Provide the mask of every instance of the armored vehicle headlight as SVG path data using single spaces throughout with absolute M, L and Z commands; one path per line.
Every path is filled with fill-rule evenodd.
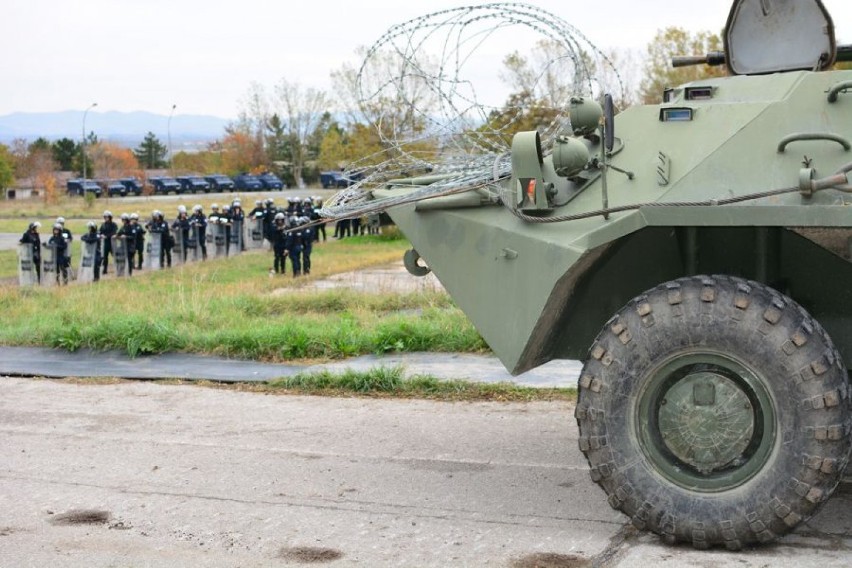
M 570 120 L 573 133 L 577 136 L 586 136 L 595 132 L 599 126 L 603 111 L 601 105 L 596 102 L 582 98 L 572 98 L 570 106 Z
M 554 145 L 552 155 L 554 168 L 558 176 L 570 178 L 574 177 L 584 169 L 590 160 L 590 154 L 586 145 L 580 140 L 576 138 L 564 137 L 560 137 Z

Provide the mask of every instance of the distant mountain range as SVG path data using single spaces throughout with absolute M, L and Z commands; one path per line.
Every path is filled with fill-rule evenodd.
M 93 110 L 86 115 L 86 133 L 93 132 L 102 140 L 107 140 L 131 147 L 138 145 L 150 130 L 165 144 L 168 136 L 168 116 L 141 111 L 131 112 L 97 112 Z M 83 110 L 39 113 L 14 113 L 0 116 L 0 143 L 8 143 L 17 138 L 24 138 L 31 142 L 41 136 L 52 141 L 65 137 L 78 141 L 82 134 Z M 171 120 L 171 136 L 173 144 L 182 146 L 186 143 L 200 143 L 222 138 L 225 126 L 231 121 L 219 117 L 204 115 L 175 114 Z

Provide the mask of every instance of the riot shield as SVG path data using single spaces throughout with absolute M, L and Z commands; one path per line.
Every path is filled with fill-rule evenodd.
M 206 246 L 209 254 L 215 257 L 214 234 L 214 228 L 217 223 L 213 221 L 208 219 L 208 223 L 206 232 L 205 236 Z
M 128 259 L 126 238 L 122 235 L 116 235 L 111 238 L 115 269 L 115 273 L 117 277 L 124 277 L 126 273 L 128 260 L 132 263 L 133 259 Z
M 57 256 L 56 246 L 45 244 L 42 249 L 42 272 L 41 285 L 47 287 L 52 287 L 58 284 L 59 273 L 57 263 L 56 254 Z
M 147 246 L 146 267 L 151 270 L 159 270 L 161 267 L 160 262 L 162 243 L 162 233 L 151 231 L 149 235 Z
M 187 252 L 186 257 L 186 262 L 193 262 L 199 260 L 200 254 L 198 240 L 198 226 L 194 223 L 192 223 L 188 235 L 186 245 Z
M 23 287 L 35 286 L 38 285 L 38 271 L 33 256 L 33 249 L 32 244 L 28 243 L 18 244 L 18 256 L 19 260 L 18 267 L 19 284 Z
M 241 219 L 233 219 L 230 234 L 230 245 L 228 251 L 229 256 L 239 255 L 242 251 L 243 242 L 244 221 Z
M 263 217 L 251 217 L 247 224 L 247 232 L 246 245 L 248 249 L 259 249 L 263 247 L 264 233 L 264 221 Z
M 96 260 L 97 248 L 100 244 L 99 241 L 95 241 L 91 242 L 81 241 L 81 256 L 79 269 L 77 275 L 78 282 L 90 282 L 94 281 L 95 260 Z
M 182 228 L 178 227 L 172 230 L 172 235 L 174 243 L 172 253 L 172 262 L 173 266 L 179 265 L 184 263 L 185 259 L 184 257 L 185 253 L 184 231 Z
M 227 254 L 226 244 L 225 224 L 217 222 L 208 226 L 208 233 L 212 233 L 213 243 L 213 257 L 216 258 L 225 257 Z

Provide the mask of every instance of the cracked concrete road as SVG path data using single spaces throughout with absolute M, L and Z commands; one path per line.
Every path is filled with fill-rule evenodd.
M 815 519 L 779 543 L 738 554 L 665 547 L 653 536 L 635 534 L 622 516 L 609 508 L 602 493 L 591 481 L 578 442 L 570 403 L 499 404 L 279 396 L 195 387 L 132 382 L 106 385 L 74 384 L 64 381 L 1 378 L 0 413 L 3 461 L 0 467 L 0 566 L 147 566 L 195 566 L 236 567 L 326 564 L 333 566 L 489 566 L 516 568 L 539 566 L 849 566 L 852 557 L 852 495 L 836 495 Z

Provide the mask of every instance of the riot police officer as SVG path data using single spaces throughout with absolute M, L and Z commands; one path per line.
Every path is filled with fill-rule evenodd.
M 200 248 L 202 253 L 202 260 L 206 260 L 207 256 L 206 240 L 207 218 L 203 212 L 203 208 L 200 204 L 196 204 L 193 208 L 193 214 L 189 221 L 194 226 L 196 230 L 197 244 Z
M 101 250 L 100 241 L 103 237 L 98 232 L 97 224 L 93 221 L 89 221 L 87 224 L 88 232 L 80 237 L 84 243 L 94 243 L 94 248 L 95 252 L 93 262 L 93 278 L 95 282 L 99 282 L 101 258 Z
M 312 198 L 313 203 L 312 210 L 312 214 L 310 217 L 312 221 L 319 221 L 321 217 L 318 210 L 322 208 L 323 202 L 320 196 L 316 196 Z M 316 225 L 315 234 L 315 239 L 318 243 L 320 233 L 322 233 L 322 240 L 324 243 L 327 239 L 326 232 L 326 222 L 323 222 Z
M 108 269 L 109 255 L 112 255 L 112 237 L 115 236 L 118 230 L 118 226 L 113 220 L 112 213 L 107 209 L 103 214 L 104 222 L 100 225 L 98 233 L 103 237 L 103 269 L 102 273 L 107 275 Z
M 302 265 L 303 273 L 306 275 L 310 274 L 312 246 L 315 239 L 315 231 L 314 227 L 306 227 L 310 222 L 309 216 L 302 216 L 299 220 L 300 229 L 302 236 Z
M 142 228 L 138 224 L 134 225 L 131 222 L 131 216 L 126 213 L 122 213 L 120 217 L 122 225 L 116 233 L 116 236 L 121 237 L 122 242 L 124 243 L 127 272 L 128 276 L 132 276 L 133 266 L 133 259 L 136 251 L 137 231 Z
M 191 228 L 190 222 L 187 213 L 186 207 L 181 204 L 178 208 L 178 216 L 172 224 L 172 228 L 174 236 L 174 240 L 180 240 L 182 255 L 182 261 L 186 263 L 189 237 L 189 233 Z
M 237 237 L 239 245 L 239 248 L 242 252 L 246 250 L 244 237 L 245 213 L 241 206 L 241 200 L 237 198 L 232 201 L 230 215 L 232 227 L 232 230 Z
M 286 262 L 287 250 L 286 245 L 289 237 L 286 232 L 285 215 L 279 212 L 275 215 L 274 222 L 274 227 L 270 235 L 270 239 L 272 243 L 274 255 L 274 272 L 277 274 L 286 274 Z
M 173 243 L 170 232 L 168 223 L 165 221 L 163 213 L 159 210 L 155 210 L 152 214 L 152 219 L 149 223 L 149 231 L 152 233 L 159 233 L 161 236 L 161 244 L 159 260 L 159 264 L 160 268 L 171 267 L 171 254 Z
M 302 231 L 298 229 L 298 217 L 292 216 L 287 220 L 291 229 L 287 234 L 285 242 L 286 255 L 290 258 L 294 278 L 300 276 L 301 272 L 302 236 Z
M 37 281 L 40 285 L 41 279 L 41 245 L 40 236 L 38 230 L 41 226 L 40 222 L 36 221 L 30 223 L 27 229 L 19 240 L 19 243 L 24 244 L 29 244 L 32 249 L 32 258 L 36 271 L 37 277 Z
M 145 235 L 147 231 L 139 223 L 139 214 L 134 212 L 130 214 L 130 221 L 135 237 L 135 247 L 137 263 L 135 267 L 141 271 L 143 264 L 143 253 L 145 245 Z M 133 264 L 133 258 L 129 258 L 128 263 Z
M 62 277 L 62 283 L 68 285 L 68 268 L 69 260 L 66 254 L 68 243 L 63 234 L 63 226 L 58 222 L 53 225 L 53 232 L 46 245 L 54 249 L 54 256 L 56 279 L 57 283 L 60 283 L 60 273 Z
M 67 281 L 67 275 L 68 269 L 71 265 L 71 243 L 73 240 L 73 236 L 70 230 L 66 228 L 65 223 L 66 221 L 64 217 L 61 216 L 57 218 L 55 223 L 60 225 L 61 227 L 62 236 L 65 240 L 67 245 L 64 253 L 66 256 L 66 267 L 65 276 Z

